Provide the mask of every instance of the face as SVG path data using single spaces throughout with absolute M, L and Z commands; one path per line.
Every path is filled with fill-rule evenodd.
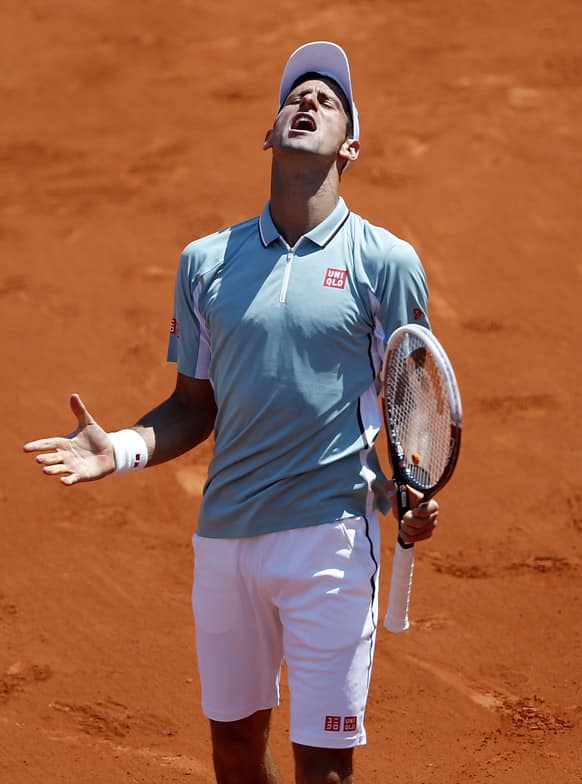
M 359 143 L 347 138 L 347 133 L 349 118 L 343 95 L 333 81 L 323 77 L 309 78 L 294 87 L 287 97 L 277 116 L 272 130 L 267 133 L 264 145 L 265 149 L 272 149 L 275 155 L 288 152 L 302 152 L 333 160 L 339 157 L 353 161 L 357 155 Z

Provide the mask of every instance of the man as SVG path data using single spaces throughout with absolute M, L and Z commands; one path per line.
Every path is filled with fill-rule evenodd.
M 201 443 L 214 429 L 215 445 L 194 542 L 195 570 L 193 597 L 203 708 L 210 720 L 216 776 L 219 784 L 276 784 L 280 778 L 267 746 L 271 709 L 278 704 L 280 663 L 286 659 L 291 705 L 291 732 L 298 784 L 352 783 L 352 751 L 366 740 L 363 723 L 376 635 L 379 535 L 375 496 L 378 488 L 392 489 L 380 470 L 373 444 L 381 425 L 375 386 L 385 343 L 393 328 L 413 320 L 426 324 L 426 278 L 412 246 L 350 212 L 339 194 L 340 175 L 359 155 L 359 122 L 346 55 L 335 43 L 315 42 L 296 49 L 285 66 L 281 82 L 279 110 L 263 144 L 272 154 L 271 198 L 260 216 L 189 244 L 183 252 L 177 278 L 168 358 L 177 363 L 177 383 L 172 395 L 130 429 L 108 434 L 96 423 L 76 394 L 70 399 L 79 427 L 71 436 L 34 441 L 26 445 L 47 473 L 70 485 L 167 461 Z M 432 535 L 439 507 L 432 501 L 417 506 L 399 522 L 403 541 L 415 543 Z

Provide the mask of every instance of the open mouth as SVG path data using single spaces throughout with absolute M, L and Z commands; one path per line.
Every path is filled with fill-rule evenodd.
M 312 132 L 316 131 L 316 125 L 315 121 L 311 115 L 306 113 L 299 113 L 295 115 L 290 129 L 294 130 Z

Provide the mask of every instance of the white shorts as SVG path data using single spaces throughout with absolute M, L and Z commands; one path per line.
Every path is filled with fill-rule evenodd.
M 292 742 L 320 748 L 347 748 L 365 743 L 364 713 L 369 687 L 377 627 L 379 560 L 379 523 L 375 514 L 368 518 L 352 518 L 338 522 L 238 539 L 216 539 L 194 536 L 195 564 L 193 598 L 199 671 L 202 689 L 202 706 L 206 717 L 221 722 L 234 721 L 279 704 L 279 675 L 283 657 L 286 661 L 290 699 L 290 737 Z

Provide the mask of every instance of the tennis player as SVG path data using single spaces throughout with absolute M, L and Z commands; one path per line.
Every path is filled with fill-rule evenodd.
M 278 703 L 280 665 L 286 660 L 290 698 L 290 730 L 298 784 L 350 784 L 353 780 L 353 748 L 366 742 L 364 720 L 378 621 L 379 525 L 376 508 L 393 490 L 381 471 L 374 445 L 382 423 L 377 400 L 377 378 L 386 340 L 398 325 L 413 322 L 427 325 L 427 285 L 421 263 L 411 245 L 351 212 L 339 193 L 341 174 L 360 154 L 360 130 L 347 57 L 336 43 L 309 42 L 292 53 L 282 73 L 277 114 L 263 144 L 272 157 L 270 198 L 261 215 L 195 241 L 184 249 L 178 270 L 168 356 L 177 366 L 177 383 L 170 397 L 128 429 L 106 434 L 75 394 L 70 400 L 79 428 L 67 437 L 42 439 L 25 445 L 47 473 L 70 485 L 162 463 L 190 450 L 214 432 L 215 444 L 194 539 L 195 563 L 193 602 L 203 709 L 210 721 L 216 777 L 218 784 L 276 784 L 281 780 L 267 747 L 271 712 Z M 400 523 L 403 541 L 416 542 L 431 536 L 439 509 L 434 500 L 411 509 Z

